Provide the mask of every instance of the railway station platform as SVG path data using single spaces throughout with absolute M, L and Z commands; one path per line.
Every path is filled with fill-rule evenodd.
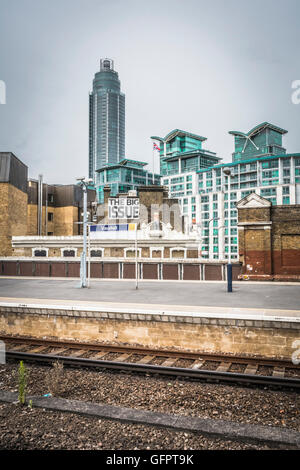
M 300 347 L 300 285 L 293 283 L 275 283 L 239 282 L 233 283 L 233 293 L 227 293 L 225 282 L 210 282 L 142 281 L 136 290 L 134 281 L 106 280 L 92 280 L 90 288 L 80 289 L 78 279 L 5 278 L 0 277 L 0 335 L 16 335 L 29 337 L 141 346 L 162 349 L 186 350 L 196 352 L 220 353 L 229 355 L 266 357 L 288 360 L 295 358 Z

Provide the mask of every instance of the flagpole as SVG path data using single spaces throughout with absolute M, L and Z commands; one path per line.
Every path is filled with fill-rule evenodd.
M 154 184 L 154 143 L 153 145 L 152 151 L 153 163 L 153 170 L 152 181 L 153 186 Z

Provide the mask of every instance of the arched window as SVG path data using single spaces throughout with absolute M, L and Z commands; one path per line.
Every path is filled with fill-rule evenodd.
M 102 257 L 102 251 L 104 251 L 100 249 L 98 250 L 91 250 L 91 255 L 89 256 L 94 257 Z
M 63 252 L 63 256 L 66 257 L 75 257 L 75 250 L 73 249 L 64 249 Z
M 47 255 L 47 250 L 45 249 L 35 249 L 34 252 L 33 256 L 38 257 L 46 257 Z

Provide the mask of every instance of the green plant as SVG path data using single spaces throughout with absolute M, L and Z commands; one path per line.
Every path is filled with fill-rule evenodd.
M 19 390 L 18 397 L 19 403 L 23 405 L 25 404 L 26 397 L 27 381 L 27 370 L 23 362 L 24 361 L 21 361 L 19 366 L 18 375 L 18 392 Z
M 59 361 L 55 361 L 52 368 L 48 373 L 47 371 L 46 380 L 46 385 L 48 390 L 51 394 L 53 396 L 58 396 L 64 393 L 67 385 L 65 376 L 63 363 Z

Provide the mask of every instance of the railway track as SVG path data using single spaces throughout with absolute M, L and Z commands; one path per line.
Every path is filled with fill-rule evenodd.
M 260 358 L 253 358 L 211 354 L 161 350 L 121 346 L 57 341 L 15 337 L 0 336 L 1 340 L 6 343 L 6 357 L 10 360 L 21 360 L 28 362 L 50 364 L 59 359 L 65 366 L 76 367 L 86 367 L 152 374 L 158 374 L 214 382 L 223 382 L 281 387 L 300 391 L 300 366 L 295 365 L 291 362 Z

